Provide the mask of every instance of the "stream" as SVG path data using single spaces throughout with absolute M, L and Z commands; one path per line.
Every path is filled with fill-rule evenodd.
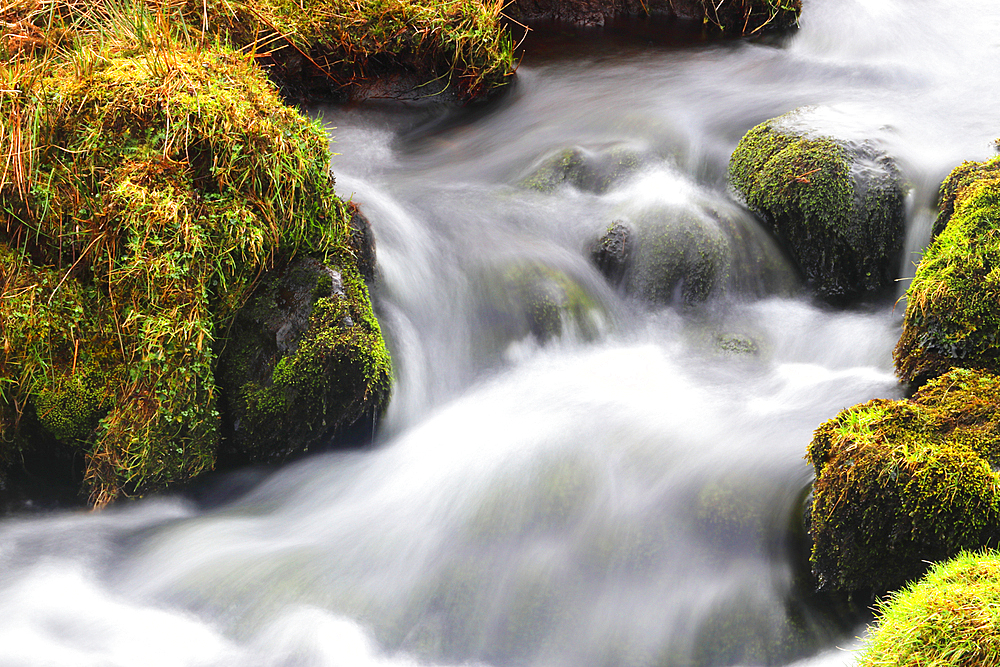
M 958 163 L 993 155 L 1000 73 L 1000 5 L 993 0 L 805 0 L 801 26 L 794 34 L 763 40 L 705 41 L 672 25 L 658 31 L 654 21 L 624 21 L 581 32 L 541 28 L 527 38 L 515 85 L 490 104 L 459 112 L 432 99 L 310 108 L 329 127 L 338 194 L 357 203 L 370 219 L 378 248 L 377 311 L 393 355 L 396 386 L 372 447 L 314 455 L 276 470 L 246 470 L 220 477 L 185 496 L 151 498 L 95 513 L 62 511 L 10 517 L 0 520 L 0 665 L 286 666 L 683 667 L 762 664 L 827 667 L 853 664 L 866 619 L 814 594 L 804 573 L 801 511 L 812 473 L 803 457 L 813 429 L 845 407 L 877 397 L 899 397 L 890 354 L 899 334 L 903 292 L 934 220 L 937 186 Z M 836 136 L 876 140 L 895 156 L 908 184 L 906 246 L 896 293 L 849 309 L 836 309 L 813 300 L 782 251 L 726 186 L 727 159 L 743 134 L 757 123 L 804 105 L 817 126 Z M 630 220 L 665 206 L 723 211 L 736 258 L 721 291 L 702 303 L 653 305 L 610 286 L 590 261 L 587 248 L 614 220 Z M 637 169 L 597 190 L 563 185 L 546 193 L 523 184 L 547 157 L 568 148 L 596 157 L 616 150 L 639 156 Z M 586 310 L 561 317 L 558 336 L 539 336 L 517 276 L 527 274 L 548 288 L 585 295 Z

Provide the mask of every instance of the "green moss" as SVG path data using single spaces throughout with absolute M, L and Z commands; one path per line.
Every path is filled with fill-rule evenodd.
M 242 48 L 254 48 L 265 53 L 286 77 L 309 71 L 329 88 L 347 89 L 380 76 L 410 73 L 422 94 L 434 95 L 452 87 L 466 97 L 476 97 L 507 81 L 514 71 L 513 40 L 503 23 L 503 3 L 480 0 L 426 0 L 419 3 L 405 0 L 253 0 L 243 1 L 213 0 L 207 4 L 208 28 Z M 188 6 L 188 21 L 199 28 L 204 12 L 202 2 Z
M 352 263 L 342 262 L 337 273 L 314 261 L 293 263 L 283 275 L 269 277 L 234 324 L 234 334 L 222 360 L 219 383 L 227 390 L 229 407 L 227 434 L 219 458 L 239 463 L 251 461 L 278 461 L 316 445 L 325 445 L 337 431 L 364 416 L 378 417 L 388 400 L 391 378 L 391 362 L 372 309 L 366 286 Z
M 620 145 L 605 151 L 592 152 L 579 148 L 568 148 L 560 150 L 542 160 L 541 164 L 533 170 L 531 174 L 520 181 L 520 186 L 543 192 L 551 192 L 563 185 L 570 185 L 578 189 L 599 194 L 604 193 L 638 171 L 644 163 L 643 158 L 634 151 Z
M 22 414 L 33 412 L 52 438 L 83 451 L 86 460 L 85 485 L 93 504 L 104 504 L 124 494 L 143 494 L 189 478 L 213 467 L 219 438 L 218 394 L 215 380 L 216 348 L 260 275 L 297 254 L 346 255 L 347 209 L 336 197 L 328 170 L 328 139 L 323 128 L 285 105 L 249 55 L 195 41 L 142 11 L 111 3 L 77 20 L 63 48 L 15 54 L 0 66 L 0 86 L 20 93 L 0 96 L 0 135 L 7 139 L 0 189 L 4 222 L 0 229 L 5 280 L 0 308 L 4 324 L 2 406 L 5 458 L 24 443 L 19 434 Z
M 812 137 L 789 127 L 801 112 L 794 112 L 754 127 L 740 141 L 728 165 L 731 184 L 745 199 L 748 206 L 765 217 L 778 237 L 821 296 L 836 300 L 855 297 L 886 287 L 894 279 L 903 236 L 903 193 L 896 166 L 871 146 L 848 146 L 825 136 Z
M 939 232 L 925 253 L 907 293 L 907 304 L 902 335 L 894 352 L 897 374 L 905 381 L 919 381 L 939 374 L 956 365 L 997 370 L 1000 354 L 1000 222 L 1000 157 L 982 164 L 966 163 L 956 169 L 942 186 L 941 215 L 936 226 Z
M 935 565 L 925 577 L 879 603 L 877 625 L 871 629 L 864 651 L 857 662 L 860 667 L 874 667 L 878 665 L 898 665 L 904 667 L 934 667 L 1000 665 L 1000 555 L 993 551 L 965 552 L 950 560 Z
M 599 305 L 589 293 L 566 273 L 542 264 L 531 262 L 524 262 L 513 265 L 506 270 L 502 279 L 502 289 L 508 297 L 510 314 L 516 318 L 523 310 L 523 318 L 531 334 L 541 342 L 546 342 L 572 331 L 588 339 L 596 338 L 598 326 L 597 314 L 601 312 Z
M 1000 463 L 1000 377 L 976 371 L 958 368 L 928 383 L 912 399 L 895 401 L 879 399 L 847 409 L 818 428 L 807 452 L 816 474 L 811 513 L 812 567 L 821 588 L 878 593 L 893 589 L 922 574 L 927 562 L 949 557 L 963 549 L 978 548 L 995 542 L 1000 534 L 1000 480 L 994 470 Z

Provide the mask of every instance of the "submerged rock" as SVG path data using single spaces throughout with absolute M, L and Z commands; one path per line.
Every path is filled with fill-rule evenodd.
M 483 284 L 481 316 L 483 323 L 499 346 L 504 347 L 509 343 L 530 337 L 540 344 L 556 339 L 569 336 L 584 340 L 594 340 L 605 326 L 606 314 L 599 302 L 580 282 L 565 271 L 538 261 L 525 260 L 512 263 L 499 271 L 499 275 L 487 277 Z
M 749 208 L 762 215 L 820 297 L 835 302 L 849 301 L 888 288 L 897 276 L 905 229 L 904 187 L 895 161 L 873 141 L 848 141 L 827 135 L 813 127 L 807 109 L 801 109 L 757 125 L 742 138 L 730 159 L 729 172 L 731 184 L 744 198 Z
M 955 169 L 942 186 L 939 206 L 940 214 L 934 227 L 935 237 L 925 252 L 906 295 L 907 301 L 902 334 L 894 353 L 897 374 L 905 381 L 918 383 L 942 373 L 952 366 L 978 367 L 994 371 L 1000 370 L 1000 275 L 997 268 L 1000 256 L 1000 157 L 981 163 L 968 162 Z
M 543 158 L 538 166 L 526 177 L 519 182 L 521 186 L 543 192 L 551 192 L 561 186 L 568 185 L 587 192 L 602 194 L 634 174 L 645 164 L 646 160 L 641 154 L 623 146 L 616 146 L 609 149 L 599 150 L 591 150 L 578 147 L 562 149 Z
M 382 411 L 389 396 L 391 369 L 388 355 L 368 297 L 367 289 L 359 274 L 349 263 L 337 268 L 306 257 L 266 277 L 233 323 L 233 331 L 220 362 L 219 383 L 226 397 L 224 435 L 219 452 L 220 463 L 227 466 L 252 462 L 276 462 L 314 447 L 328 445 L 335 434 L 360 419 L 372 422 Z
M 698 304 L 730 290 L 762 294 L 789 291 L 795 282 L 791 272 L 768 239 L 755 236 L 737 216 L 731 216 L 723 207 L 712 208 L 693 203 L 649 208 L 630 215 L 629 221 L 616 220 L 588 247 L 590 258 L 611 285 L 650 304 Z
M 912 399 L 892 400 L 877 399 L 845 410 L 818 428 L 807 452 L 816 474 L 809 522 L 812 539 L 812 569 L 820 588 L 877 595 L 897 588 L 923 574 L 928 563 L 956 555 L 959 551 L 995 544 L 1000 537 L 1000 442 L 1000 376 L 966 369 L 955 369 L 926 384 Z

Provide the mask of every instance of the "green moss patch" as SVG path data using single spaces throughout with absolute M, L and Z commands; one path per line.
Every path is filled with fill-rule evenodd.
M 928 562 L 951 557 L 960 551 L 995 544 L 1000 534 L 1000 478 L 994 470 L 1000 465 L 1000 377 L 966 369 L 955 369 L 926 384 L 912 399 L 894 401 L 878 399 L 845 410 L 818 428 L 807 452 L 816 474 L 811 512 L 812 566 L 820 588 L 878 593 L 896 588 L 922 574 Z
M 935 565 L 925 577 L 879 604 L 877 626 L 872 629 L 858 663 L 859 667 L 875 667 L 879 665 L 894 665 L 904 667 L 986 666 L 1000 664 L 1000 556 L 993 550 L 960 554 L 951 560 Z
M 234 322 L 233 335 L 223 356 L 219 377 L 227 395 L 226 437 L 220 451 L 220 460 L 237 463 L 278 461 L 311 448 L 325 445 L 339 429 L 366 415 L 376 418 L 389 397 L 391 370 L 389 356 L 371 308 L 367 288 L 351 262 L 341 262 L 339 272 L 315 260 L 296 261 L 281 272 L 268 277 Z
M 304 75 L 329 88 L 350 93 L 350 88 L 375 78 L 404 73 L 411 75 L 418 94 L 431 96 L 452 88 L 466 98 L 477 97 L 508 81 L 515 68 L 513 38 L 503 24 L 503 3 L 490 0 L 259 0 L 239 1 L 213 0 L 206 5 L 200 2 L 190 4 L 186 19 L 196 27 L 203 13 L 208 17 L 207 28 L 240 47 L 257 51 L 264 60 L 278 66 L 279 74 L 287 78 Z
M 904 381 L 919 382 L 939 374 L 956 365 L 997 370 L 1000 359 L 1000 157 L 984 163 L 966 163 L 956 169 L 942 186 L 940 206 L 941 214 L 935 228 L 939 232 L 924 254 L 908 291 L 903 332 L 894 353 L 897 373 Z
M 15 462 L 31 444 L 22 429 L 26 414 L 51 439 L 86 458 L 85 487 L 92 503 L 101 505 L 122 495 L 149 493 L 212 468 L 219 439 L 218 393 L 214 376 L 217 352 L 231 319 L 246 300 L 259 276 L 298 254 L 346 257 L 349 212 L 335 196 L 328 168 L 328 139 L 323 128 L 285 105 L 250 56 L 198 41 L 158 17 L 115 4 L 70 6 L 92 13 L 59 15 L 71 31 L 60 45 L 12 49 L 8 39 L 0 71 L 0 133 L 5 158 L 0 168 L 3 353 L 0 398 L 3 432 L 0 458 Z
M 811 135 L 790 126 L 803 112 L 796 111 L 756 126 L 743 137 L 731 157 L 728 174 L 733 187 L 744 197 L 748 207 L 762 215 L 821 297 L 835 301 L 850 300 L 882 289 L 891 284 L 896 276 L 904 232 L 904 192 L 895 163 L 873 146 L 848 144 L 833 138 Z

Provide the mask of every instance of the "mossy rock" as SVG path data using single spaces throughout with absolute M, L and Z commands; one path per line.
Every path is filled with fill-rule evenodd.
M 921 575 L 929 562 L 952 557 L 960 551 L 995 544 L 1000 536 L 1000 479 L 995 471 L 1000 463 L 1000 377 L 967 369 L 955 369 L 927 383 L 912 399 L 894 401 L 878 399 L 845 410 L 818 428 L 807 452 L 816 474 L 809 522 L 812 539 L 812 569 L 820 588 L 871 595 L 894 589 Z
M 363 418 L 370 424 L 382 413 L 389 396 L 391 369 L 389 358 L 365 285 L 356 269 L 346 262 L 339 270 L 310 258 L 298 260 L 266 277 L 233 323 L 233 330 L 221 359 L 218 377 L 226 398 L 225 435 L 218 457 L 223 465 L 281 461 L 294 454 L 328 445 L 337 432 Z
M 3 322 L 0 460 L 15 466 L 47 448 L 68 452 L 83 463 L 81 486 L 93 505 L 102 505 L 124 495 L 143 495 L 189 480 L 215 466 L 220 420 L 215 374 L 217 350 L 260 274 L 285 266 L 291 257 L 349 258 L 349 210 L 335 195 L 329 168 L 328 138 L 322 126 L 285 105 L 250 55 L 194 41 L 139 9 L 119 16 L 134 33 L 117 24 L 90 23 L 64 49 L 15 52 L 0 75 L 20 74 L 15 81 L 0 80 L 0 86 L 21 94 L 0 96 L 0 136 L 21 142 L 0 168 L 0 262 L 3 276 L 0 315 Z M 344 263 L 345 284 L 355 280 L 356 270 Z
M 681 303 L 691 305 L 703 302 L 724 289 L 732 260 L 732 251 L 728 238 L 717 225 L 705 219 L 697 212 L 684 207 L 671 207 L 648 212 L 637 217 L 634 222 L 615 221 L 590 247 L 591 259 L 612 285 L 622 288 L 626 293 L 652 304 Z
M 751 209 L 762 215 L 820 297 L 835 302 L 850 301 L 888 288 L 896 278 L 904 238 L 905 190 L 896 162 L 873 141 L 854 142 L 827 136 L 810 126 L 810 109 L 800 109 L 754 127 L 741 139 L 729 162 L 729 181 Z
M 859 667 L 874 667 L 878 665 L 904 665 L 916 667 L 930 667 L 959 665 L 971 667 L 1000 664 L 1000 624 L 997 619 L 1000 606 L 1000 554 L 994 551 L 964 552 L 954 558 L 937 564 L 921 579 L 879 603 L 877 624 L 871 628 L 857 663 Z
M 902 334 L 894 353 L 897 374 L 905 381 L 918 383 L 942 373 L 953 366 L 977 367 L 993 371 L 1000 370 L 1000 221 L 1000 157 L 981 163 L 965 163 L 952 172 L 941 188 L 940 215 L 934 228 L 937 234 L 925 252 L 906 295 L 907 301 Z
M 623 146 L 595 150 L 579 147 L 561 149 L 543 158 L 530 174 L 519 181 L 521 186 L 541 192 L 551 192 L 562 186 L 572 186 L 579 190 L 601 195 L 631 177 L 646 163 L 646 159 L 638 152 Z
M 752 35 L 765 30 L 779 30 L 796 25 L 801 9 L 801 0 L 554 0 L 518 0 L 512 4 L 516 18 L 526 19 L 549 18 L 585 25 L 603 25 L 607 19 L 622 15 L 665 15 L 694 20 L 728 34 Z
M 561 338 L 575 338 L 581 340 L 592 340 L 598 337 L 606 322 L 607 314 L 598 300 L 582 283 L 565 271 L 542 262 L 531 260 L 518 260 L 498 269 L 499 275 L 489 275 L 483 280 L 481 320 L 500 348 L 512 342 L 529 338 L 542 344 Z

